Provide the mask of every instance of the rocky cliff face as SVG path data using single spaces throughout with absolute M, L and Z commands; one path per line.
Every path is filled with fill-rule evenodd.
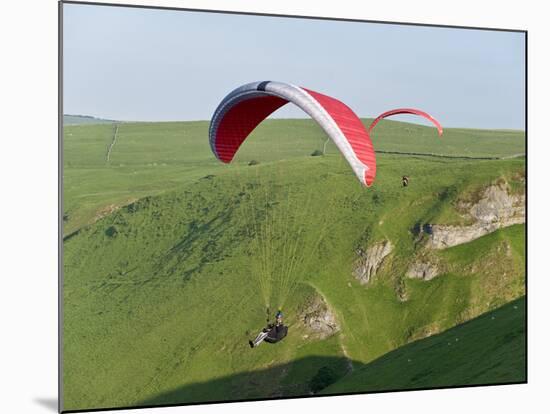
M 324 300 L 320 295 L 316 295 L 308 300 L 303 310 L 299 315 L 300 320 L 304 326 L 306 331 L 305 338 L 312 336 L 320 339 L 324 339 L 329 337 L 340 331 L 340 328 L 336 318 Z
M 410 278 L 416 278 L 424 280 L 431 280 L 439 274 L 439 269 L 437 264 L 428 262 L 416 262 L 411 265 L 408 270 L 406 276 Z
M 461 210 L 466 211 L 466 215 L 474 220 L 474 224 L 467 226 L 458 226 L 436 225 L 428 226 L 424 231 L 430 235 L 426 247 L 434 249 L 441 249 L 469 242 L 491 232 L 501 228 L 525 222 L 525 195 L 521 194 L 513 195 L 509 194 L 506 184 L 495 184 L 486 188 L 478 202 L 462 202 L 459 206 Z
M 372 246 L 365 250 L 361 249 L 356 250 L 359 257 L 354 264 L 353 269 L 353 276 L 362 284 L 367 284 L 376 273 L 382 264 L 385 258 L 391 253 L 393 246 L 389 240 L 385 240 Z

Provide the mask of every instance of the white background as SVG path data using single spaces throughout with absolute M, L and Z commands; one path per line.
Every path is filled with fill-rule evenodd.
M 0 411 L 11 413 L 51 413 L 55 411 L 57 396 L 57 63 L 57 4 L 55 0 L 14 0 L 0 3 L 0 139 L 1 143 L 0 232 L 0 372 L 1 386 Z M 550 273 L 546 261 L 548 218 L 547 211 L 548 187 L 544 174 L 548 173 L 549 136 L 547 119 L 550 36 L 548 14 L 542 1 L 464 0 L 451 2 L 422 0 L 407 1 L 245 0 L 154 1 L 140 3 L 173 6 L 393 21 L 529 29 L 529 155 L 528 241 L 529 251 L 529 385 L 415 392 L 216 405 L 180 407 L 134 411 L 140 413 L 212 413 L 221 412 L 238 413 L 312 412 L 352 412 L 461 413 L 497 412 L 502 413 L 547 412 L 548 404 L 549 335 L 548 304 Z

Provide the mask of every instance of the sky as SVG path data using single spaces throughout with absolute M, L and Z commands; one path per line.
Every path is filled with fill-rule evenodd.
M 218 104 L 228 92 L 245 83 L 264 80 L 288 82 L 332 96 L 346 103 L 361 117 L 373 117 L 386 110 L 401 107 L 414 107 L 429 112 L 446 127 L 525 129 L 525 35 L 521 33 L 303 19 L 87 5 L 65 4 L 63 8 L 63 89 L 64 113 L 88 115 L 117 120 L 142 121 L 209 120 Z M 286 104 L 273 117 L 304 118 L 308 116 L 295 107 Z M 423 123 L 406 115 L 400 119 Z

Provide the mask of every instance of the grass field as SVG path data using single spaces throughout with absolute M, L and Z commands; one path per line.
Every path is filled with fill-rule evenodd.
M 419 223 L 459 223 L 456 201 L 502 179 L 517 191 L 524 191 L 525 158 L 482 160 L 463 157 L 506 157 L 524 152 L 523 132 L 513 131 L 446 130 L 441 140 L 432 128 L 392 121 L 381 122 L 373 139 L 376 149 L 404 154 L 378 154 L 378 172 L 373 188 L 363 189 L 343 160 L 330 145 L 326 156 L 311 157 L 312 151 L 322 148 L 326 136 L 308 120 L 269 120 L 257 129 L 232 166 L 216 162 L 207 143 L 207 122 L 120 124 L 109 162 L 105 158 L 114 134 L 113 124 L 65 127 L 64 136 L 64 365 L 64 409 L 158 404 L 299 395 L 322 391 L 317 385 L 330 376 L 329 393 L 358 390 L 523 381 L 524 349 L 517 334 L 523 323 L 507 304 L 524 296 L 525 225 L 505 228 L 461 246 L 434 253 L 446 272 L 429 282 L 405 278 L 406 269 L 422 249 L 411 230 Z M 298 316 L 308 298 L 320 294 L 336 315 L 342 331 L 326 340 L 302 337 Z M 357 250 L 383 239 L 391 240 L 395 250 L 369 286 L 360 285 L 351 273 Z M 246 341 L 264 325 L 266 303 L 274 307 L 282 304 L 291 333 L 282 343 L 250 350 Z M 511 339 L 496 350 L 478 378 L 457 367 L 472 353 L 484 353 L 490 336 Z M 422 376 L 421 362 L 431 366 L 429 349 L 454 335 L 463 338 L 467 329 L 476 339 L 454 352 L 433 356 L 439 367 Z M 504 305 L 497 313 L 510 322 L 489 325 L 487 317 L 455 327 Z M 400 381 L 392 381 L 405 356 L 419 362 Z M 405 189 L 399 185 L 403 174 L 411 176 L 411 185 Z M 513 356 L 519 361 L 502 370 L 502 361 Z M 384 370 L 380 383 L 368 379 Z M 415 152 L 457 157 L 406 155 Z M 444 334 L 416 341 L 428 332 Z M 503 245 L 512 253 L 503 257 Z
M 213 157 L 207 141 L 208 121 L 176 123 L 119 123 L 118 141 L 113 148 L 109 163 L 106 156 L 113 137 L 114 128 L 112 124 L 66 126 L 64 130 L 64 193 L 66 220 L 64 231 L 66 235 L 91 222 L 116 208 L 148 195 L 155 195 L 167 190 L 176 189 L 184 184 L 206 175 L 215 173 L 226 168 Z M 445 130 L 443 138 L 439 139 L 434 128 L 393 121 L 381 121 L 372 137 L 376 150 L 401 152 L 432 153 L 444 155 L 476 157 L 505 157 L 525 152 L 523 132 L 452 129 Z M 259 126 L 237 156 L 236 162 L 246 163 L 254 157 L 263 162 L 308 157 L 315 149 L 322 149 L 326 135 L 312 120 L 268 120 Z M 327 154 L 338 155 L 335 148 L 330 142 L 327 146 Z M 365 119 L 366 126 L 371 121 Z

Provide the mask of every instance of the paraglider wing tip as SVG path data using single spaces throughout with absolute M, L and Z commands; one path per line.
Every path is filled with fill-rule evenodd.
M 374 182 L 374 178 L 376 177 L 376 168 L 375 166 L 370 168 L 366 165 L 363 171 L 363 178 L 364 179 L 360 180 L 362 185 L 363 184 L 366 188 L 371 187 Z
M 215 154 L 217 159 L 222 162 L 226 164 L 230 164 L 234 157 L 232 156 L 234 155 L 223 154 L 219 154 L 216 152 Z
M 364 179 L 362 183 L 363 183 L 365 187 L 369 188 L 371 187 L 373 183 L 375 178 L 375 173 L 371 171 L 373 170 L 367 169 L 364 173 Z

